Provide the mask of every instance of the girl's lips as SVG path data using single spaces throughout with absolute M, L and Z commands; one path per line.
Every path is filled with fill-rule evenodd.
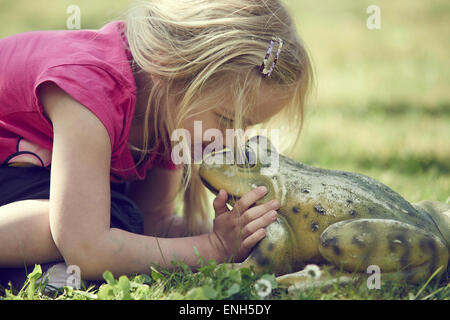
M 219 190 L 215 188 L 204 179 L 201 176 L 200 178 L 202 182 L 205 186 L 207 188 L 212 192 L 217 195 L 219 192 Z M 241 198 L 238 196 L 236 196 L 228 193 L 228 195 L 227 202 L 231 202 L 233 201 L 235 202 L 239 200 Z

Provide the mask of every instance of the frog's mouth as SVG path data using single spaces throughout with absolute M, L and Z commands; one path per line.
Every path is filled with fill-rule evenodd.
M 204 185 L 211 191 L 215 194 L 217 195 L 219 192 L 220 191 L 215 188 L 203 178 L 201 176 L 200 178 L 201 180 Z M 227 202 L 235 202 L 239 200 L 240 198 L 239 196 L 233 195 L 228 193 L 228 197 Z

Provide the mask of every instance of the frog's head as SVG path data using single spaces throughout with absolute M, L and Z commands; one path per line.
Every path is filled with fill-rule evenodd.
M 261 186 L 265 186 L 268 191 L 266 195 L 256 203 L 266 202 L 273 199 L 282 199 L 282 188 L 279 188 L 279 173 L 278 169 L 280 156 L 269 139 L 263 136 L 257 136 L 248 140 L 243 147 L 233 150 L 225 148 L 219 151 L 215 151 L 206 156 L 203 160 L 199 173 L 202 181 L 206 187 L 214 193 L 217 194 L 220 189 L 226 190 L 229 196 L 228 202 L 233 205 L 235 201 L 248 192 L 257 187 Z

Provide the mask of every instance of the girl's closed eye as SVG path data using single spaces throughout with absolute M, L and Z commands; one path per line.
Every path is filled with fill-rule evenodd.
M 230 128 L 234 129 L 235 121 L 234 119 L 230 118 L 230 116 L 215 112 L 217 113 L 215 113 L 219 120 L 219 125 L 224 127 L 225 128 Z M 242 129 L 246 129 L 254 124 L 251 123 L 251 121 L 244 117 L 242 120 Z
M 234 120 L 225 116 L 224 115 L 219 113 L 215 113 L 219 120 L 219 126 L 225 128 L 233 128 L 234 126 Z

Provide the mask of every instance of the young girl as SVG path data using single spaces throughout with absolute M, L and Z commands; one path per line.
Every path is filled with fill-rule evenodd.
M 203 130 L 212 129 L 245 128 L 283 116 L 296 126 L 298 136 L 303 119 L 303 106 L 311 80 L 311 68 L 307 53 L 297 35 L 294 24 L 285 7 L 277 0 L 157 0 L 142 2 L 130 11 L 127 20 L 109 23 L 100 30 L 26 32 L 0 41 L 0 268 L 13 268 L 61 261 L 80 267 L 82 279 L 100 279 L 106 269 L 116 275 L 148 272 L 152 263 L 171 268 L 171 260 L 179 260 L 195 268 L 199 262 L 193 247 L 206 259 L 242 261 L 265 235 L 264 228 L 276 219 L 277 200 L 254 206 L 267 192 L 263 187 L 256 188 L 242 197 L 231 210 L 226 206 L 227 194 L 223 189 L 213 201 L 215 216 L 212 231 L 209 227 L 205 189 L 200 183 L 196 167 L 192 165 L 176 166 L 171 160 L 171 132 L 184 127 L 194 138 L 194 121 L 201 121 Z M 176 195 L 184 193 L 184 217 L 174 217 Z M 210 141 L 193 141 L 205 147 Z

